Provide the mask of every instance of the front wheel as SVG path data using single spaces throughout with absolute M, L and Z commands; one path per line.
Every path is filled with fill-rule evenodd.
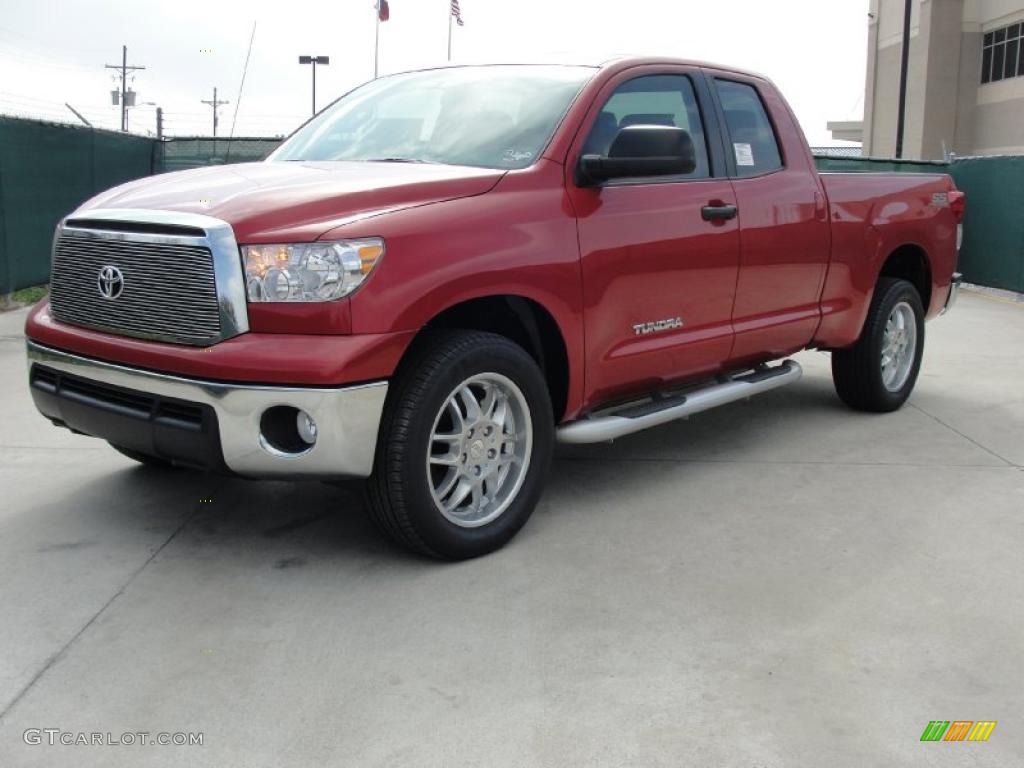
M 925 330 L 923 305 L 916 289 L 909 281 L 891 278 L 880 278 L 860 337 L 851 348 L 832 351 L 832 373 L 837 394 L 847 405 L 858 410 L 874 412 L 889 412 L 900 408 L 913 390 L 919 373 L 923 354 Z
M 367 485 L 368 507 L 372 518 L 382 532 L 407 548 L 442 559 L 464 559 L 486 554 L 504 545 L 521 529 L 537 504 L 551 459 L 554 434 L 552 408 L 545 380 L 535 361 L 523 349 L 503 336 L 482 332 L 456 331 L 441 333 L 420 346 L 395 377 L 382 420 L 374 471 Z

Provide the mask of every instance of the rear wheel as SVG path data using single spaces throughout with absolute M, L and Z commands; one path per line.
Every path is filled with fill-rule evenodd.
M 405 547 L 442 559 L 464 559 L 492 552 L 510 540 L 528 520 L 539 498 L 552 453 L 554 428 L 549 393 L 538 365 L 522 348 L 500 335 L 478 332 L 457 331 L 440 334 L 422 345 L 393 381 L 380 431 L 374 473 L 366 485 L 370 516 L 383 533 Z
M 900 408 L 912 392 L 920 369 L 924 345 L 924 310 L 917 289 L 909 282 L 901 279 L 881 278 L 878 283 L 861 336 L 851 348 L 832 351 L 832 372 L 837 393 L 846 404 L 855 409 L 874 412 L 889 412 Z

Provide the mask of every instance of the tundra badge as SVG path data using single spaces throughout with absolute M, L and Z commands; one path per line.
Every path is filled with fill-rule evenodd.
M 681 317 L 675 317 L 675 318 L 646 322 L 633 325 L 632 328 L 637 336 L 647 335 L 652 333 L 665 331 L 683 327 L 683 322 Z

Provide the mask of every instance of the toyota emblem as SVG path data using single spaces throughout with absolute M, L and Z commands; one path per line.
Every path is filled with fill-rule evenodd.
M 114 266 L 107 265 L 102 267 L 99 273 L 98 280 L 98 288 L 101 295 L 106 299 L 112 300 L 117 298 L 122 294 L 124 287 L 124 279 L 120 270 Z

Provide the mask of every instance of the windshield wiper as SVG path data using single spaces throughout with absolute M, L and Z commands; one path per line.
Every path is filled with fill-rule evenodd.
M 435 161 L 414 158 L 392 157 L 388 157 L 384 158 L 373 158 L 365 160 L 365 162 L 399 163 L 426 164 L 440 164 Z

